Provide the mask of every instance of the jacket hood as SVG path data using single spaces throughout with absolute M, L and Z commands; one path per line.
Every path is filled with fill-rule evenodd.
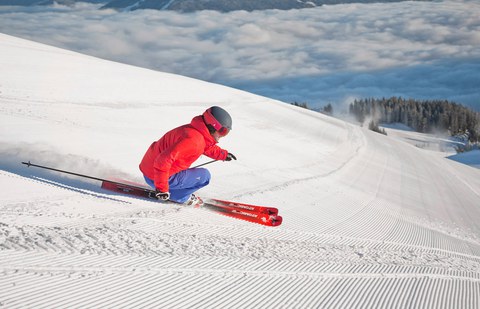
M 201 115 L 194 117 L 191 122 L 190 125 L 201 133 L 204 137 L 207 146 L 211 146 L 216 144 L 217 142 L 214 138 L 210 133 L 206 125 L 203 120 L 202 116 Z

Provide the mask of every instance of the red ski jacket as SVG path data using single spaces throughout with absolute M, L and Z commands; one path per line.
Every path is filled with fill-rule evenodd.
M 216 145 L 217 142 L 209 132 L 203 120 L 202 116 L 195 116 L 190 123 L 176 128 L 168 132 L 161 138 L 157 141 L 152 143 L 145 154 L 139 166 L 140 169 L 145 176 L 153 180 L 156 188 L 163 192 L 169 192 L 169 187 L 168 181 L 170 176 L 186 169 L 203 154 L 213 159 L 220 160 L 225 160 L 229 152 Z

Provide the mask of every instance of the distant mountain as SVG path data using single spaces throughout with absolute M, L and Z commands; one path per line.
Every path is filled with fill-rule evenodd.
M 42 5 L 46 5 L 51 4 L 48 2 L 52 2 L 54 1 L 44 0 L 0 0 L 0 5 L 8 5 L 27 6 Z
M 128 8 L 132 10 L 141 9 L 175 10 L 176 11 L 189 12 L 203 10 L 212 10 L 224 12 L 239 10 L 244 10 L 249 11 L 271 9 L 280 9 L 284 10 L 314 7 L 318 1 L 277 0 L 265 0 L 261 1 L 255 0 L 145 0 L 141 1 L 135 0 L 113 0 L 104 6 L 104 8 L 110 8 L 123 9 Z
M 226 12 L 238 10 L 253 11 L 258 10 L 275 9 L 286 10 L 293 9 L 310 8 L 327 4 L 358 3 L 396 2 L 400 2 L 405 0 L 264 0 L 260 1 L 256 0 L 111 0 L 102 8 L 111 8 L 127 10 L 145 9 L 172 10 L 186 12 L 190 12 L 204 10 L 213 10 L 222 12 Z M 413 0 L 416 1 L 431 1 L 429 0 Z
M 250 11 L 272 9 L 288 10 L 293 9 L 310 8 L 327 4 L 364 3 L 380 3 L 401 2 L 407 0 L 261 0 L 263 1 L 255 0 L 0 0 L 0 5 L 20 5 L 24 6 L 39 5 L 49 5 L 55 2 L 66 5 L 72 5 L 77 2 L 106 3 L 102 8 L 110 8 L 120 10 L 154 9 L 159 10 L 171 10 L 183 12 L 189 12 L 205 10 L 211 10 L 225 12 L 240 10 Z M 413 1 L 433 1 L 431 0 L 410 0 Z
M 19 6 L 26 6 L 47 5 L 51 5 L 55 3 L 56 3 L 64 5 L 73 5 L 77 2 L 99 3 L 107 3 L 110 1 L 108 0 L 54 0 L 0 0 L 0 5 Z

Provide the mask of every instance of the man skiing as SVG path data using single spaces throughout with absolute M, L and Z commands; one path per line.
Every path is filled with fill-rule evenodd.
M 168 200 L 190 206 L 199 206 L 203 204 L 202 200 L 193 193 L 210 183 L 211 174 L 206 168 L 190 168 L 191 164 L 203 154 L 213 159 L 226 161 L 237 160 L 234 155 L 216 145 L 222 137 L 226 136 L 232 128 L 232 118 L 222 107 L 212 106 L 201 115 L 194 117 L 190 123 L 176 128 L 168 132 L 157 141 L 152 143 L 146 152 L 139 166 L 147 183 L 156 190 L 156 197 L 160 200 L 166 201 Z

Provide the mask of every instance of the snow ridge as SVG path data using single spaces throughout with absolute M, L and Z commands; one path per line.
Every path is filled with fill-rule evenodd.
M 161 9 L 162 10 L 167 10 L 174 1 L 175 3 L 175 0 L 169 0 L 169 2 L 164 5 Z

